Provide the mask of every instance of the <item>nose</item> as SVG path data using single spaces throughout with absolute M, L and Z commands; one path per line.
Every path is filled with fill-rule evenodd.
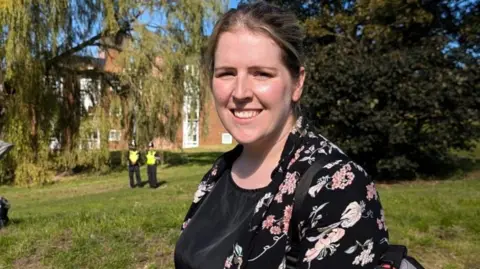
M 250 81 L 248 77 L 248 75 L 238 75 L 234 90 L 233 91 L 232 96 L 234 100 L 239 101 L 244 101 L 252 99 L 253 95 L 252 86 Z

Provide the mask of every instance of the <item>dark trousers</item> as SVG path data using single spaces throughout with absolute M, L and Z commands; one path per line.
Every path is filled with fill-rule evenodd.
M 150 187 L 154 188 L 158 186 L 157 177 L 157 166 L 155 165 L 147 165 L 148 182 L 149 182 Z
M 4 208 L 0 207 L 0 229 L 8 224 L 9 220 L 8 215 L 8 211 L 9 209 Z
M 129 165 L 129 173 L 130 187 L 132 187 L 132 188 L 136 186 L 134 183 L 134 175 L 135 173 L 136 181 L 138 186 L 142 186 L 141 185 L 140 168 L 138 164 L 136 165 Z

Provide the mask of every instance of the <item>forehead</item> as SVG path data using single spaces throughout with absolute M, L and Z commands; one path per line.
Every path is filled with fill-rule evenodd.
M 282 64 L 281 58 L 282 52 L 280 47 L 276 44 L 274 40 L 267 35 L 262 33 L 250 31 L 243 28 L 222 33 L 219 38 L 215 53 L 215 66 L 225 65 L 240 66 L 262 65 L 273 66 Z

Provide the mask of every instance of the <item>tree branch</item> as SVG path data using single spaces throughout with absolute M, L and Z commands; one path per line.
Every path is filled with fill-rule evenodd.
M 47 61 L 47 69 L 66 58 L 73 55 L 73 54 L 82 50 L 87 47 L 92 45 L 103 36 L 106 31 L 103 32 L 98 34 L 78 45 L 61 53 L 58 55 Z
M 120 52 L 124 51 L 123 50 L 120 46 L 110 45 L 105 43 L 101 43 L 97 42 L 97 43 L 92 44 L 92 46 L 97 46 L 101 48 L 114 49 Z

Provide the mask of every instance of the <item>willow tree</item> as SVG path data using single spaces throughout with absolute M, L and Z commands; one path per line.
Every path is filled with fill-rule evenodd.
M 0 83 L 3 89 L 1 94 L 0 138 L 15 144 L 15 148 L 0 165 L 0 182 L 31 183 L 49 180 L 52 172 L 81 165 L 88 165 L 97 168 L 106 165 L 108 158 L 107 144 L 109 127 L 112 122 L 111 111 L 116 105 L 120 106 L 121 121 L 127 130 L 131 130 L 132 121 L 136 123 L 137 133 L 145 134 L 145 138 L 156 136 L 172 136 L 176 131 L 176 124 L 184 98 L 184 81 L 189 81 L 197 86 L 186 92 L 195 103 L 204 96 L 198 77 L 190 72 L 185 72 L 185 66 L 198 66 L 200 52 L 204 44 L 205 30 L 225 4 L 219 0 L 200 1 L 196 0 L 175 1 L 89 0 L 29 0 L 23 1 L 5 0 L 0 7 Z M 116 54 L 116 70 L 106 70 L 89 56 L 95 56 L 100 50 Z M 93 151 L 80 150 L 81 143 L 95 128 L 102 142 L 100 149 Z M 61 136 L 61 150 L 56 157 L 52 157 L 48 147 L 51 136 Z M 87 112 L 81 98 L 86 95 L 92 96 L 93 107 Z M 80 87 L 79 77 L 88 77 L 92 83 L 91 88 Z M 135 134 L 128 131 L 126 139 L 131 138 Z

